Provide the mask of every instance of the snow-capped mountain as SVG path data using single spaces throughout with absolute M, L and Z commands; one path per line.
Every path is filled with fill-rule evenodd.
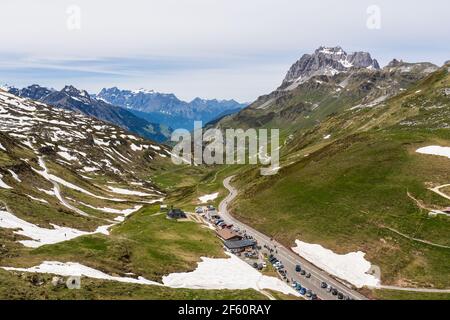
M 71 110 L 106 121 L 147 138 L 160 142 L 166 140 L 169 134 L 170 130 L 155 123 L 141 118 L 129 111 L 119 107 L 110 104 L 102 100 L 91 97 L 87 91 L 78 89 L 73 86 L 66 86 L 60 91 L 43 87 L 35 84 L 25 88 L 20 89 L 14 88 L 9 88 L 8 92 L 23 97 L 46 103 L 61 108 Z
M 5 231 L 15 236 L 6 238 L 7 241 L 34 248 L 44 245 L 62 242 L 84 235 L 97 233 L 108 234 L 111 227 L 124 221 L 126 216 L 137 211 L 145 204 L 151 204 L 161 201 L 164 195 L 150 180 L 157 164 L 168 161 L 170 153 L 166 147 L 140 137 L 118 127 L 74 111 L 58 108 L 26 98 L 19 97 L 0 89 L 0 231 L 5 241 Z M 5 257 L 5 250 L 0 252 Z
M 175 128 L 183 128 L 192 129 L 194 120 L 200 120 L 205 123 L 215 119 L 219 116 L 242 109 L 247 104 L 242 104 L 234 100 L 228 100 L 206 99 L 196 98 L 189 102 L 178 99 L 174 94 L 161 93 L 150 90 L 143 89 L 135 90 L 122 90 L 116 87 L 102 89 L 95 97 L 111 104 L 119 106 L 131 110 L 141 117 Z
M 362 52 L 347 53 L 340 47 L 326 47 L 322 46 L 316 50 L 313 54 L 305 54 L 297 61 L 293 64 L 287 73 L 280 88 L 290 90 L 314 76 L 324 75 L 331 76 L 341 72 L 345 72 L 353 68 L 364 68 L 377 70 L 381 68 L 376 60 L 371 58 L 370 53 Z
M 42 152 L 55 158 L 55 162 L 71 166 L 75 170 L 82 172 L 108 172 L 118 174 L 130 174 L 133 170 L 132 159 L 136 158 L 136 151 L 148 153 L 146 160 L 150 160 L 157 156 L 165 157 L 168 155 L 165 149 L 154 143 L 149 143 L 142 138 L 118 127 L 74 111 L 57 108 L 26 98 L 18 97 L 10 93 L 0 90 L 0 132 L 7 135 L 36 152 Z

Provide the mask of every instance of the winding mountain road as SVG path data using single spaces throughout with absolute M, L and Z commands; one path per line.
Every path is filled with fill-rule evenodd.
M 228 208 L 229 203 L 238 195 L 238 191 L 229 183 L 234 176 L 230 176 L 223 180 L 223 185 L 229 192 L 228 196 L 223 199 L 219 205 L 219 211 L 221 216 L 226 222 L 238 227 L 256 240 L 261 247 L 268 246 L 272 248 L 276 248 L 277 252 L 275 255 L 284 265 L 289 279 L 293 278 L 301 284 L 314 292 L 323 300 L 334 300 L 338 298 L 320 287 L 321 283 L 325 282 L 344 294 L 356 300 L 367 300 L 367 298 L 355 290 L 350 286 L 339 281 L 282 245 L 276 241 L 247 225 L 237 220 L 229 213 Z M 302 265 L 300 266 L 312 275 L 309 279 L 295 271 L 295 265 Z

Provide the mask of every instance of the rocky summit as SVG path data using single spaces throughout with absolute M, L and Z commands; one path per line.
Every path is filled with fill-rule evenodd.
M 293 64 L 287 73 L 280 88 L 290 90 L 296 87 L 301 83 L 309 79 L 314 76 L 323 75 L 331 76 L 341 72 L 345 72 L 353 68 L 381 69 L 377 61 L 371 57 L 370 53 L 364 52 L 354 52 L 349 54 L 340 47 L 327 47 L 321 46 L 312 54 L 305 54 L 297 61 Z

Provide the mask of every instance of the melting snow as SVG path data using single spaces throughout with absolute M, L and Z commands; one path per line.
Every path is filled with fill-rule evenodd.
M 416 152 L 423 154 L 434 155 L 441 156 L 445 157 L 450 158 L 450 147 L 432 146 L 428 146 L 416 150 Z
M 3 177 L 0 173 L 0 188 L 9 189 L 13 189 L 8 185 L 2 180 Z
M 208 203 L 206 202 L 211 201 L 217 198 L 219 193 L 218 192 L 216 193 L 210 194 L 202 196 L 198 198 L 200 201 L 200 203 Z
M 124 277 L 111 276 L 98 270 L 82 265 L 78 263 L 70 262 L 65 263 L 54 261 L 45 261 L 38 266 L 27 268 L 0 267 L 8 271 L 32 272 L 35 273 L 45 273 L 54 274 L 62 276 L 84 276 L 97 279 L 101 279 L 122 282 L 140 284 L 153 285 L 157 285 L 161 286 L 161 284 L 156 282 L 145 279 L 141 277 L 137 279 L 134 278 Z
M 37 266 L 29 268 L 1 267 L 3 269 L 9 271 L 55 274 L 62 276 L 85 276 L 91 278 L 130 283 L 149 285 L 165 286 L 175 288 L 206 289 L 233 289 L 237 290 L 250 289 L 254 289 L 260 291 L 264 289 L 269 289 L 296 296 L 300 295 L 280 279 L 263 275 L 246 263 L 235 256 L 227 253 L 231 258 L 219 259 L 203 258 L 195 271 L 184 273 L 173 273 L 163 277 L 163 284 L 148 280 L 142 277 L 134 278 L 112 276 L 95 269 L 88 267 L 78 263 L 70 262 L 45 261 Z
M 69 161 L 74 161 L 78 160 L 78 158 L 69 154 L 68 152 L 64 151 L 59 151 L 61 152 L 57 152 L 61 157 Z
M 365 253 L 360 251 L 356 252 L 352 252 L 342 255 L 336 253 L 317 244 L 311 244 L 296 240 L 296 247 L 293 247 L 292 250 L 318 267 L 335 276 L 349 282 L 359 288 L 364 286 L 375 287 L 379 286 L 380 282 L 376 277 L 367 273 L 371 267 L 371 263 L 364 259 Z
M 9 169 L 8 170 L 11 174 L 14 179 L 18 182 L 22 182 L 21 181 L 17 174 L 13 171 Z
M 274 277 L 270 277 L 262 274 L 234 255 L 227 253 L 230 258 L 219 259 L 203 258 L 195 271 L 184 273 L 173 273 L 163 277 L 163 281 L 164 285 L 175 288 L 206 289 L 254 289 L 259 291 L 263 289 L 269 289 L 292 295 L 299 296 L 297 292 L 279 279 Z
M 130 190 L 119 188 L 108 186 L 109 189 L 113 192 L 119 194 L 129 195 L 144 196 L 152 196 L 152 194 L 145 193 L 138 191 Z
M 53 224 L 54 229 L 43 228 L 23 220 L 8 212 L 0 210 L 0 227 L 11 229 L 21 229 L 13 232 L 30 238 L 33 240 L 24 240 L 18 241 L 25 246 L 35 248 L 47 244 L 53 244 L 72 239 L 84 235 L 93 234 L 98 232 L 105 233 L 104 227 L 99 227 L 95 232 L 87 232 L 75 229 L 65 227 L 61 227 Z
M 28 195 L 26 196 L 33 200 L 48 204 L 48 203 L 49 202 L 44 199 L 34 197 L 30 195 Z

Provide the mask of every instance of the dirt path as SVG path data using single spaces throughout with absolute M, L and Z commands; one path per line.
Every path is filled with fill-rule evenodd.
M 384 228 L 385 228 L 405 238 L 418 242 L 429 245 L 441 248 L 450 249 L 450 246 L 447 246 L 434 243 L 426 240 L 420 239 L 415 238 L 407 235 L 393 228 L 384 226 Z

